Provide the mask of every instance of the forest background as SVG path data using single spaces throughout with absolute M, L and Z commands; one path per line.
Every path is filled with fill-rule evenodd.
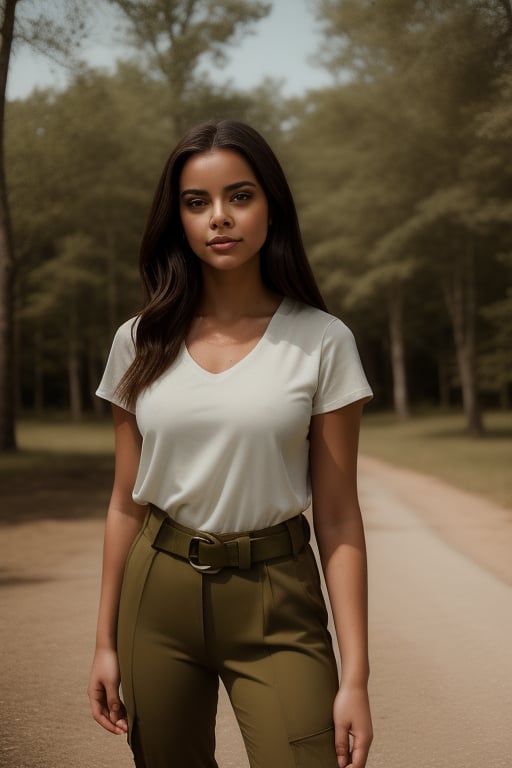
M 210 117 L 230 117 L 250 122 L 266 136 L 282 161 L 296 198 L 306 247 L 329 308 L 353 328 L 375 395 L 374 409 L 393 409 L 402 420 L 423 406 L 463 409 L 469 434 L 483 434 L 482 408 L 511 410 L 512 381 L 512 8 L 509 0 L 319 0 L 311 2 L 323 36 L 317 57 L 331 74 L 333 85 L 308 91 L 302 98 L 286 98 L 277 78 L 248 91 L 208 77 L 207 61 L 222 59 L 227 47 L 266 16 L 272 3 L 237 0 L 102 0 L 117 11 L 127 45 L 133 45 L 133 60 L 120 62 L 112 73 L 73 63 L 70 52 L 87 32 L 87 3 L 62 0 L 63 15 L 60 21 L 32 10 L 24 16 L 25 0 L 3 0 L 2 41 L 4 59 L 7 10 L 16 7 L 12 40 L 41 46 L 75 67 L 66 89 L 40 89 L 5 104 L 4 136 L 8 239 L 0 238 L 3 282 L 1 323 L 4 343 L 3 367 L 9 370 L 1 389 L 4 437 L 11 415 L 67 409 L 75 421 L 90 413 L 101 417 L 105 407 L 94 395 L 115 328 L 138 309 L 140 298 L 137 269 L 138 244 L 158 176 L 171 147 L 188 125 Z

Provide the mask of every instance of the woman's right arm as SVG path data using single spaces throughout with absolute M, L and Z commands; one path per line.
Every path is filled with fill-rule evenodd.
M 119 669 L 117 657 L 117 623 L 119 603 L 124 568 L 128 552 L 134 539 L 141 528 L 147 508 L 133 502 L 132 495 L 140 459 L 141 439 L 134 415 L 117 406 L 112 405 L 115 435 L 115 470 L 114 483 L 105 526 L 101 591 L 96 640 L 96 649 L 88 689 L 91 709 L 94 719 L 110 732 L 117 734 L 126 733 L 127 727 L 124 708 L 119 697 Z

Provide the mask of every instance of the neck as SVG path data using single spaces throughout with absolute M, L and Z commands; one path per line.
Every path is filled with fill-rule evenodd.
M 280 297 L 263 284 L 259 270 L 256 274 L 238 274 L 239 270 L 232 270 L 223 272 L 218 270 L 203 270 L 203 292 L 198 313 L 204 316 L 212 316 L 224 321 L 228 321 L 250 316 L 272 313 L 278 305 Z

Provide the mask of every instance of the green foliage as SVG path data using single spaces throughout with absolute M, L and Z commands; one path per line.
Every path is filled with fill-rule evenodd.
M 250 120 L 271 138 L 280 134 L 281 106 L 278 84 L 267 82 L 254 95 L 235 92 L 229 85 L 214 85 L 200 68 L 211 60 L 222 61 L 225 44 L 235 42 L 271 9 L 268 3 L 230 0 L 220 3 L 197 0 L 176 2 L 110 3 L 119 7 L 138 52 L 145 53 L 146 70 L 132 63 L 121 64 L 113 77 L 77 68 L 74 54 L 85 32 L 92 4 L 70 0 L 49 0 L 43 11 L 38 3 L 27 0 L 19 6 L 15 32 L 18 45 L 25 43 L 75 67 L 75 75 L 65 92 L 43 91 L 9 105 L 6 130 L 7 164 L 16 256 L 16 303 L 19 403 L 32 403 L 40 409 L 48 402 L 61 406 L 70 397 L 78 416 L 82 397 L 94 390 L 115 327 L 139 306 L 136 251 L 155 184 L 165 158 L 185 123 L 224 116 Z M 12 417 L 12 402 L 6 405 Z
M 138 50 L 145 49 L 150 53 L 150 62 L 167 77 L 174 78 L 177 72 L 181 74 L 181 81 L 185 83 L 190 80 L 199 61 L 204 55 L 220 63 L 226 60 L 225 47 L 227 43 L 236 43 L 246 31 L 247 26 L 267 15 L 271 4 L 246 0 L 224 0 L 217 2 L 210 0 L 143 0 L 107 0 L 124 14 L 128 36 Z
M 340 82 L 338 86 L 313 96 L 298 110 L 291 140 L 303 159 L 296 180 L 306 238 L 315 267 L 332 304 L 365 325 L 365 332 L 381 339 L 382 306 L 388 307 L 388 321 L 397 316 L 396 302 L 403 304 L 403 325 L 399 333 L 413 358 L 443 311 L 451 322 L 465 399 L 470 402 L 468 418 L 478 430 L 478 415 L 472 390 L 476 388 L 474 359 L 489 327 L 478 309 L 495 300 L 506 315 L 504 274 L 496 266 L 501 253 L 510 251 L 511 178 L 510 173 L 511 136 L 512 16 L 509 3 L 478 0 L 319 0 L 315 6 L 326 37 L 320 58 Z M 445 357 L 446 337 L 440 343 L 439 361 Z M 413 315 L 418 338 L 410 336 Z M 376 319 L 372 334 L 368 313 Z
M 73 377 L 87 406 L 98 401 L 93 396 L 115 328 L 138 309 L 140 301 L 137 261 L 139 242 L 157 179 L 176 137 L 166 84 L 149 76 L 134 63 L 122 63 L 113 76 L 81 68 L 65 92 L 37 91 L 27 99 L 9 103 L 7 118 L 7 169 L 13 218 L 17 267 L 16 302 L 20 393 L 19 400 L 28 406 L 65 405 L 69 398 L 68 377 Z M 215 105 L 218 115 L 249 120 L 277 144 L 284 112 L 277 84 L 266 82 L 253 93 L 242 94 L 226 86 L 217 89 L 194 85 L 194 120 L 210 118 Z
M 92 6 L 91 0 L 48 0 L 43 4 L 33 0 L 18 1 L 16 11 L 16 22 L 14 40 L 14 52 L 23 45 L 28 45 L 35 51 L 49 57 L 66 66 L 76 63 L 80 45 L 89 31 Z M 5 0 L 0 6 L 3 15 Z
M 132 314 L 138 305 L 137 268 L 138 242 L 154 186 L 167 149 L 168 120 L 155 89 L 137 69 L 126 65 L 113 77 L 83 71 L 77 75 L 72 85 L 63 93 L 43 92 L 9 105 L 7 154 L 17 260 L 17 304 L 21 338 L 33 351 L 36 345 L 49 391 L 59 389 L 55 378 L 62 380 L 62 366 L 71 340 L 91 379 L 86 390 L 92 390 L 114 330 L 121 320 Z M 30 371 L 34 370 L 30 355 L 21 357 L 21 379 L 27 392 L 34 389 Z M 149 122 L 139 118 L 145 113 Z
M 270 9 L 270 4 L 253 0 L 171 0 L 108 0 L 120 13 L 127 39 L 133 46 L 151 74 L 160 78 L 168 87 L 172 105 L 173 122 L 178 133 L 182 132 L 189 123 L 194 122 L 192 116 L 198 103 L 196 86 L 201 83 L 203 93 L 211 83 L 207 70 L 208 61 L 223 64 L 226 59 L 226 46 L 237 42 L 248 30 L 251 24 L 266 16 Z M 203 63 L 206 67 L 199 73 L 199 68 Z
M 405 348 L 413 401 L 459 401 L 461 386 L 466 386 L 461 360 L 478 372 L 480 392 L 493 404 L 510 405 L 511 264 L 512 171 L 509 160 L 512 147 L 512 23 L 503 1 L 326 0 L 316 4 L 326 36 L 321 56 L 338 79 L 337 85 L 286 103 L 277 81 L 267 80 L 252 92 L 240 92 L 226 84 L 211 83 L 207 66 L 269 10 L 266 3 L 148 0 L 144 3 L 107 0 L 115 6 L 142 58 L 120 65 L 113 75 L 79 68 L 65 92 L 42 91 L 7 106 L 7 169 L 17 257 L 17 322 L 20 398 L 24 404 L 64 404 L 68 397 L 66 377 L 79 364 L 80 381 L 86 403 L 98 379 L 114 328 L 138 308 L 137 254 L 140 235 L 159 172 L 183 125 L 213 117 L 247 119 L 268 138 L 284 165 L 296 197 L 307 248 L 331 309 L 353 325 L 380 405 L 391 403 L 397 362 Z

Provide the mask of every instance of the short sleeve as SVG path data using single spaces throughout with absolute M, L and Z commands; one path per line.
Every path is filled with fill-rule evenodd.
M 135 347 L 132 335 L 132 331 L 135 320 L 131 319 L 119 327 L 114 337 L 104 372 L 96 393 L 97 396 L 134 413 L 135 409 L 127 407 L 126 403 L 117 395 L 116 390 L 119 383 L 133 361 L 135 356 Z
M 373 394 L 366 377 L 352 332 L 341 320 L 334 319 L 327 327 L 323 336 L 317 390 L 313 399 L 312 415 L 326 413 L 362 399 L 368 400 L 372 398 Z

